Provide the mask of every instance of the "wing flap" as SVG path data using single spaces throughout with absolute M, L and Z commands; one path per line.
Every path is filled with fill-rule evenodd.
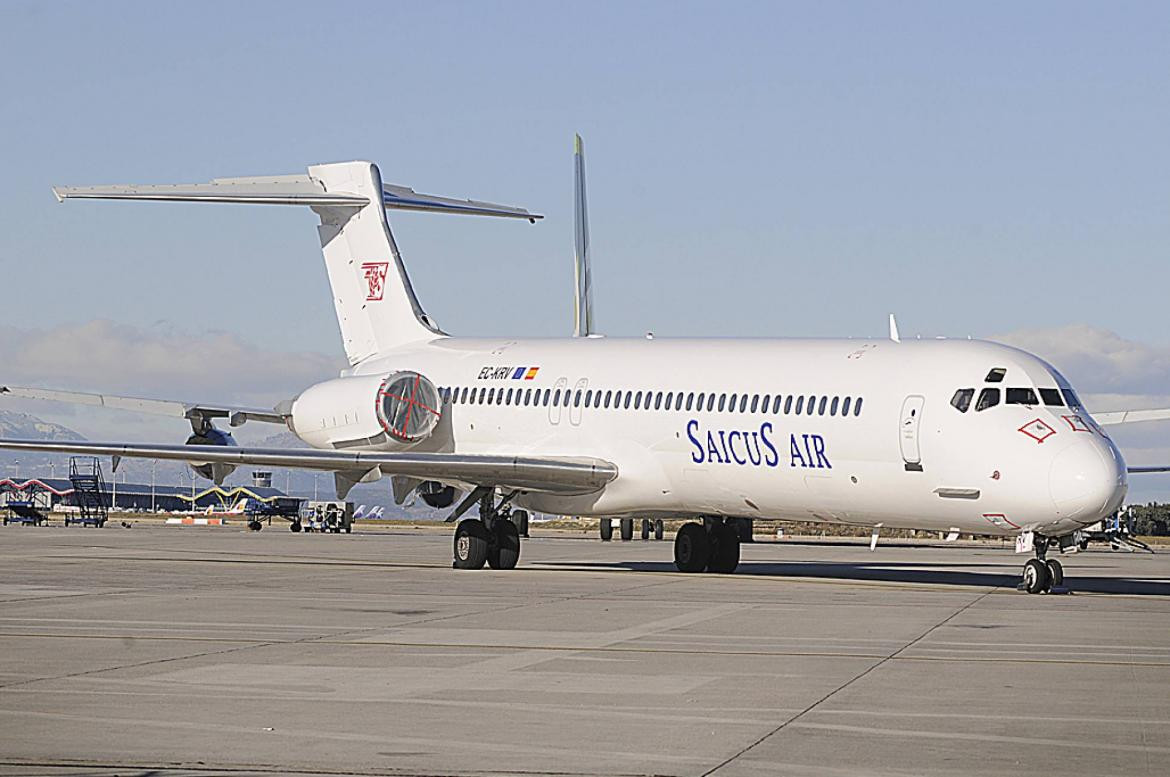
M 383 474 L 409 476 L 444 482 L 502 487 L 520 490 L 562 494 L 584 494 L 599 490 L 618 476 L 616 466 L 604 460 L 585 457 L 539 457 L 401 452 L 350 452 L 309 449 L 290 449 L 91 442 L 0 439 L 0 448 L 48 453 L 66 453 L 87 455 L 162 459 L 199 463 L 220 463 L 234 465 L 256 465 L 348 473 L 367 472 L 378 468 Z
M 106 407 L 142 413 L 188 419 L 202 417 L 207 419 L 218 418 L 229 418 L 232 426 L 238 426 L 248 420 L 281 424 L 285 423 L 287 416 L 271 409 L 141 398 L 16 386 L 0 386 L 0 394 L 6 394 L 14 397 L 61 402 L 71 404 Z

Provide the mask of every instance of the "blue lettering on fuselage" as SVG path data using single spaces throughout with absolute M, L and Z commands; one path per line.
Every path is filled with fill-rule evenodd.
M 741 430 L 712 429 L 704 431 L 698 419 L 690 419 L 685 427 L 688 440 L 693 448 L 690 454 L 694 464 L 712 463 L 775 468 L 780 466 L 781 456 L 773 441 L 774 429 L 772 422 L 762 422 L 757 429 Z M 832 468 L 826 452 L 826 442 L 820 434 L 789 434 L 789 467 L 816 468 Z

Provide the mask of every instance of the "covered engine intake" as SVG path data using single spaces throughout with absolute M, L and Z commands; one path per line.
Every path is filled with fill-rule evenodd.
M 442 400 L 436 386 L 422 374 L 411 371 L 399 371 L 386 376 L 354 376 L 338 378 L 312 386 L 301 394 L 292 405 L 290 426 L 299 437 L 315 447 L 328 448 L 360 447 L 378 450 L 399 450 L 416 445 L 430 437 L 438 426 L 442 413 Z
M 230 433 L 222 431 L 211 424 L 207 419 L 201 417 L 192 419 L 193 434 L 186 441 L 186 445 L 227 446 L 237 446 L 236 442 Z M 209 463 L 189 462 L 190 468 L 199 475 L 220 484 L 236 469 L 234 465 L 219 463 Z

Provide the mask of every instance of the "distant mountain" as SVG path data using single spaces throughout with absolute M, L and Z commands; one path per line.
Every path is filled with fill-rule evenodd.
M 83 436 L 73 430 L 61 425 L 45 421 L 32 415 L 0 409 L 0 437 L 18 439 L 47 440 L 85 440 Z

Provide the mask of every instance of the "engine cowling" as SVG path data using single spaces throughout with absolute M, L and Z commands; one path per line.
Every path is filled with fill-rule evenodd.
M 237 446 L 236 442 L 230 433 L 220 430 L 209 423 L 203 425 L 186 440 L 186 445 L 223 446 Z M 235 465 L 220 463 L 211 463 L 189 462 L 189 466 L 196 474 L 220 484 L 236 469 Z
M 292 406 L 290 424 L 297 436 L 316 447 L 327 448 L 355 446 L 386 450 L 399 450 L 413 446 L 431 437 L 441 418 L 442 402 L 438 390 L 429 379 L 417 372 L 399 371 L 386 376 L 355 376 L 339 378 L 314 385 L 297 397 Z

